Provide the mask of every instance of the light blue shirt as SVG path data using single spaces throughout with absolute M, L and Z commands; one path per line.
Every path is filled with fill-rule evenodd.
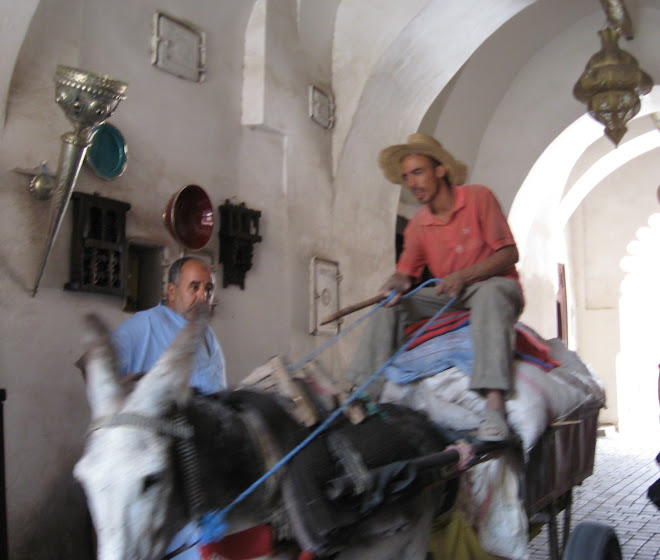
M 170 345 L 178 333 L 188 323 L 185 318 L 162 303 L 148 310 L 138 312 L 116 328 L 113 334 L 113 342 L 118 356 L 120 376 L 131 373 L 148 372 L 162 354 Z M 207 325 L 204 334 L 204 343 L 199 345 L 194 357 L 194 368 L 189 384 L 204 394 L 211 394 L 226 389 L 225 359 L 222 350 L 212 329 Z
M 120 376 L 131 373 L 148 372 L 162 354 L 170 345 L 178 333 L 188 323 L 185 318 L 162 303 L 148 310 L 137 312 L 113 331 L 113 342 L 118 356 Z M 204 394 L 211 394 L 226 389 L 226 376 L 224 355 L 215 335 L 207 324 L 204 334 L 204 344 L 200 344 L 194 358 L 194 368 L 189 384 Z M 196 527 L 190 523 L 174 537 L 167 550 L 171 552 L 181 545 L 191 542 L 191 532 Z M 177 560 L 199 560 L 200 556 L 199 547 L 195 546 L 175 556 Z

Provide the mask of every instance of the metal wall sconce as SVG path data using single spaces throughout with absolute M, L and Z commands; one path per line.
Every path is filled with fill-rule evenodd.
M 32 292 L 32 297 L 36 295 L 48 258 L 67 209 L 82 164 L 96 128 L 112 115 L 120 101 L 124 100 L 127 84 L 104 75 L 100 75 L 58 64 L 55 75 L 56 93 L 55 100 L 74 127 L 74 131 L 66 133 L 61 137 L 62 141 L 57 172 L 52 190 L 52 198 L 47 239 L 44 247 L 42 260 Z M 44 174 L 36 174 L 34 181 L 38 177 Z
M 223 289 L 232 284 L 238 285 L 244 290 L 246 272 L 252 268 L 253 247 L 255 243 L 261 242 L 262 238 L 259 234 L 259 222 L 261 211 L 250 209 L 243 203 L 235 205 L 226 200 L 224 204 L 218 207 L 220 219 L 219 236 L 220 245 L 219 260 L 223 265 Z

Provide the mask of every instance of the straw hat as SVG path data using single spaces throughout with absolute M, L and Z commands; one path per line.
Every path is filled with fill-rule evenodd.
M 409 136 L 407 144 L 394 145 L 382 150 L 379 156 L 379 164 L 386 178 L 393 183 L 402 184 L 402 174 L 400 164 L 402 158 L 408 155 L 415 154 L 428 156 L 440 162 L 447 171 L 449 182 L 453 185 L 461 185 L 465 183 L 467 176 L 467 167 L 460 161 L 455 159 L 434 137 L 421 133 L 414 133 Z

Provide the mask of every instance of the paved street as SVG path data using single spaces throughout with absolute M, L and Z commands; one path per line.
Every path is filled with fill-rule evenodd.
M 655 462 L 655 456 L 660 450 L 660 441 L 656 433 L 648 434 L 646 439 L 630 439 L 608 429 L 598 438 L 594 472 L 582 485 L 574 489 L 574 498 L 572 526 L 582 520 L 590 520 L 602 522 L 614 527 L 621 545 L 624 560 L 660 560 L 660 512 L 646 497 L 647 488 L 660 476 L 660 469 Z M 530 560 L 547 560 L 549 556 L 546 528 L 530 544 Z

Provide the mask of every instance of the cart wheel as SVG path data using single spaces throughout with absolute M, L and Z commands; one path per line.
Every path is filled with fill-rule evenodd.
M 620 546 L 615 531 L 609 526 L 602 523 L 591 521 L 582 521 L 575 526 L 568 539 L 562 560 L 621 560 L 622 556 Z

